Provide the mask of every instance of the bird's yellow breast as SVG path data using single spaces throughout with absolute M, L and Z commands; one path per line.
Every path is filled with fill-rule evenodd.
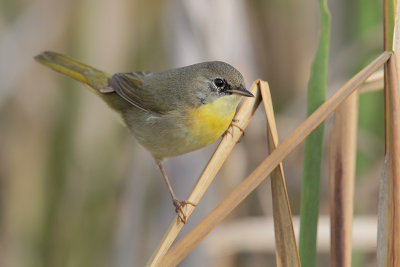
M 190 112 L 190 124 L 189 126 L 191 134 L 189 135 L 196 140 L 192 140 L 200 145 L 204 146 L 211 143 L 215 141 L 225 132 L 232 120 L 236 110 L 239 100 L 238 96 L 226 96 L 222 97 L 215 101 L 210 103 L 204 104 Z

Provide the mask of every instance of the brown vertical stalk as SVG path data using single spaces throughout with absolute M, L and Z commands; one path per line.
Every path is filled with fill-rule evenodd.
M 393 49 L 394 54 L 385 65 L 384 74 L 384 79 L 385 85 L 384 89 L 385 101 L 385 161 L 384 172 L 382 176 L 379 194 L 378 221 L 378 247 L 377 254 L 378 266 L 398 266 L 400 254 L 399 242 L 400 236 L 399 224 L 400 219 L 399 186 L 399 124 L 399 96 L 398 89 L 399 71 L 399 61 L 400 43 L 399 39 L 400 35 L 399 14 L 400 3 L 397 1 L 396 12 L 394 6 L 395 2 L 384 0 L 384 49 L 387 50 Z M 391 19 L 391 14 L 395 15 L 395 19 Z M 394 26 L 390 24 L 394 21 Z
M 330 160 L 329 164 L 330 190 L 330 208 L 331 230 L 331 252 L 330 259 L 331 267 L 350 267 L 351 265 L 353 207 L 356 149 L 356 144 L 358 105 L 358 93 L 354 92 L 351 96 L 338 107 L 335 112 L 334 123 L 331 134 L 330 145 Z
M 300 261 L 293 226 L 290 205 L 288 198 L 284 176 L 283 167 L 282 163 L 280 163 L 277 168 L 272 171 L 271 176 L 271 186 L 273 210 L 273 213 L 276 247 L 275 251 L 276 255 L 276 262 L 278 267 L 289 267 L 300 266 Z M 259 81 L 259 85 L 267 119 L 267 129 L 268 149 L 271 154 L 274 149 L 275 150 L 278 144 L 278 136 L 269 86 L 267 82 Z
M 400 266 L 400 96 L 398 84 L 398 75 L 396 63 L 396 57 L 392 56 L 388 62 L 388 82 L 389 88 L 388 92 L 389 106 L 389 136 L 390 140 L 389 145 L 389 185 L 392 185 L 392 200 L 393 216 L 392 214 L 393 222 L 393 227 L 392 231 L 393 241 L 393 266 Z
M 383 38 L 384 44 L 383 42 L 384 51 L 391 51 L 393 46 L 394 24 L 394 19 L 395 9 L 394 5 L 395 1 L 391 0 L 383 0 L 383 18 L 384 34 Z M 385 132 L 385 154 L 389 147 L 389 127 L 388 123 L 389 117 L 389 107 L 388 84 L 388 79 L 387 75 L 388 71 L 388 61 L 384 66 L 384 84 L 385 82 L 384 91 L 384 110 Z
M 387 61 L 384 65 L 384 118 L 385 136 L 385 153 L 386 155 L 389 145 L 389 140 L 388 121 L 388 97 L 388 79 L 387 75 L 388 69 L 388 65 Z
M 393 217 L 392 219 L 393 211 L 393 201 L 392 203 L 393 195 L 393 186 L 389 182 L 393 180 L 388 176 L 390 176 L 389 169 L 389 157 L 386 153 L 383 169 L 382 176 L 380 182 L 379 194 L 378 211 L 378 222 L 377 245 L 377 266 L 382 267 L 393 266 L 393 258 L 392 254 L 393 248 L 392 246 L 393 242 L 393 237 L 392 233 L 393 225 Z

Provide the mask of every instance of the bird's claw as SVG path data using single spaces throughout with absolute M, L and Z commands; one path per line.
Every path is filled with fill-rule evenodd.
M 242 128 L 238 125 L 235 123 L 239 122 L 239 119 L 236 119 L 234 118 L 231 123 L 232 128 L 234 126 L 238 128 L 242 133 L 243 137 L 245 134 L 245 132 L 243 128 Z
M 183 210 L 183 207 L 189 204 L 195 207 L 197 205 L 192 202 L 186 200 L 182 201 L 180 201 L 177 199 L 173 199 L 173 205 L 175 206 L 175 210 L 178 216 L 182 223 L 186 224 L 187 220 L 187 217 Z
M 243 128 L 242 128 L 238 125 L 235 123 L 240 121 L 237 119 L 233 119 L 228 128 L 225 132 L 224 135 L 230 134 L 232 138 L 233 136 L 231 129 L 234 127 L 237 127 L 242 133 L 243 137 L 245 133 L 245 132 Z

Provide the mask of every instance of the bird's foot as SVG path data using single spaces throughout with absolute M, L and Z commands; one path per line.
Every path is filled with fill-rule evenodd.
M 240 121 L 237 119 L 233 119 L 230 125 L 231 127 L 235 126 L 236 127 L 241 131 L 243 136 L 245 135 L 245 133 L 244 129 L 237 125 L 236 123 Z
M 187 217 L 183 210 L 184 206 L 188 205 L 192 205 L 194 207 L 197 205 L 191 202 L 186 200 L 182 201 L 177 200 L 179 199 L 174 198 L 173 201 L 173 205 L 175 206 L 175 210 L 179 218 L 182 222 L 182 223 L 186 224 L 187 220 Z
M 229 126 L 227 130 L 225 131 L 224 136 L 228 134 L 230 134 L 232 138 L 233 137 L 232 130 L 233 127 L 237 127 L 242 133 L 243 137 L 245 133 L 244 129 L 243 129 L 235 123 L 239 122 L 239 120 L 237 119 L 233 119 Z

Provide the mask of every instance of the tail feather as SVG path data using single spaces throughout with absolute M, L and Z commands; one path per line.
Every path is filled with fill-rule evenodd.
M 113 109 L 118 112 L 130 106 L 129 103 L 121 99 L 116 92 L 103 90 L 108 87 L 108 79 L 111 75 L 86 64 L 80 62 L 72 58 L 55 52 L 46 51 L 34 57 L 35 60 L 56 71 L 72 78 L 89 86 L 92 92 L 93 92 L 100 97 Z
M 74 59 L 64 55 L 54 52 L 46 51 L 36 56 L 35 55 L 35 60 L 43 64 L 56 71 L 88 85 L 95 90 L 93 91 L 97 94 L 101 94 L 99 90 L 108 86 L 108 78 L 112 76 L 106 73 L 86 64 L 80 62 Z

